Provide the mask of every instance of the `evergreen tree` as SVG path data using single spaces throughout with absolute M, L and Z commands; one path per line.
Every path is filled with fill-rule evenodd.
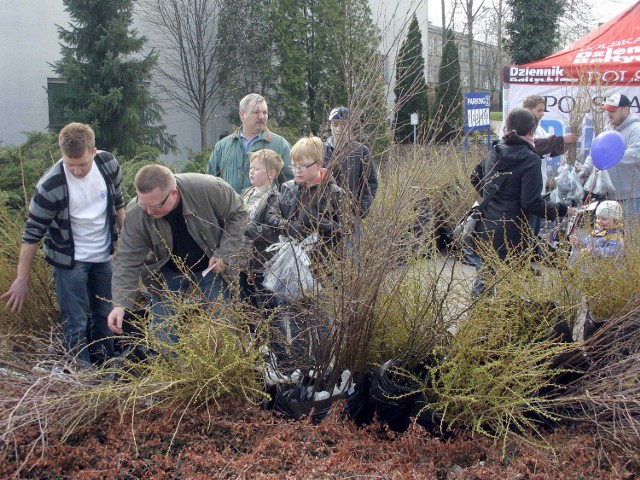
M 250 93 L 258 93 L 264 95 L 276 89 L 277 77 L 275 58 L 275 26 L 277 22 L 273 15 L 275 11 L 272 0 L 220 0 L 220 13 L 217 32 L 218 51 L 221 52 L 218 62 L 219 69 L 218 73 L 223 91 L 223 99 L 233 99 L 233 104 L 237 105 L 244 96 Z M 232 109 L 231 113 L 233 120 L 238 121 L 237 111 Z M 238 32 L 251 32 L 251 35 L 238 35 Z M 268 98 L 269 107 L 272 111 L 272 101 Z
M 345 10 L 350 2 L 339 2 L 335 0 L 327 0 L 322 2 L 318 2 L 305 12 L 308 31 L 305 44 L 306 53 L 311 60 L 307 64 L 307 88 L 306 97 L 309 131 L 319 135 L 323 125 L 326 125 L 326 113 L 336 105 L 347 105 L 348 99 L 345 72 L 345 64 L 342 54 L 347 42 Z
M 381 104 L 385 104 L 381 70 L 376 68 L 378 55 L 379 34 L 372 20 L 367 0 L 325 0 L 321 2 L 310 0 L 223 0 L 218 38 L 225 53 L 220 72 L 227 94 L 237 100 L 252 91 L 265 95 L 268 102 L 272 126 L 278 125 L 278 133 L 288 132 L 295 138 L 304 133 L 323 134 L 322 130 L 327 124 L 327 115 L 331 108 L 340 105 L 348 105 L 360 78 L 374 71 L 382 87 L 374 89 Z M 251 31 L 252 35 L 238 36 L 237 31 Z
M 273 2 L 275 24 L 274 25 L 278 85 L 274 97 L 274 108 L 270 108 L 270 112 L 280 125 L 293 128 L 302 131 L 308 120 L 306 108 L 307 88 L 306 80 L 308 59 L 305 46 L 307 38 L 307 24 L 304 15 L 306 0 L 277 0 Z
M 307 79 L 308 83 L 308 111 L 311 132 L 321 132 L 323 126 L 327 126 L 327 113 L 336 106 L 344 105 L 363 115 L 381 105 L 387 105 L 384 97 L 381 59 L 378 50 L 381 35 L 372 20 L 368 0 L 327 0 L 322 2 L 312 3 L 313 7 L 307 15 L 309 29 L 307 54 L 313 61 L 309 62 Z
M 90 124 L 95 129 L 97 146 L 129 156 L 133 155 L 144 145 L 155 146 L 164 153 L 175 149 L 175 138 L 166 133 L 166 126 L 162 122 L 163 110 L 146 89 L 143 83 L 150 80 L 152 71 L 157 61 L 156 53 L 152 52 L 140 58 L 140 53 L 146 41 L 145 37 L 138 36 L 136 30 L 131 28 L 133 8 L 133 0 L 63 0 L 66 9 L 72 19 L 68 30 L 58 26 L 59 38 L 63 43 L 61 47 L 62 59 L 53 65 L 55 72 L 66 80 L 69 95 L 60 100 L 64 111 L 66 121 L 78 121 Z
M 425 132 L 429 122 L 428 91 L 424 72 L 425 64 L 423 53 L 422 38 L 418 23 L 417 17 L 414 13 L 405 41 L 402 44 L 396 60 L 396 78 L 394 91 L 396 99 L 396 106 L 397 114 L 395 132 L 396 140 L 402 142 L 411 140 L 413 133 L 413 127 L 410 123 L 410 115 L 418 112 L 421 132 Z
M 446 40 L 443 50 L 436 91 L 437 105 L 433 121 L 433 127 L 436 133 L 436 139 L 440 142 L 449 141 L 458 136 L 463 125 L 463 111 L 461 81 L 461 74 L 458 47 L 452 30 L 447 29 Z
M 348 88 L 349 102 L 351 109 L 361 114 L 360 118 L 362 129 L 359 136 L 361 141 L 368 145 L 373 153 L 378 159 L 387 154 L 392 139 L 387 124 L 389 113 L 387 102 L 387 87 L 383 76 L 385 59 L 378 49 L 382 40 L 382 36 L 377 26 L 373 23 L 368 0 L 354 0 L 353 6 L 346 11 L 348 41 L 344 43 L 344 52 L 345 64 L 349 66 L 346 70 L 345 75 Z
M 505 26 L 507 37 L 503 43 L 512 58 L 513 63 L 518 65 L 528 63 L 549 56 L 557 49 L 559 33 L 558 29 L 559 19 L 564 11 L 564 0 L 507 0 L 507 4 L 511 9 L 511 20 L 507 22 Z

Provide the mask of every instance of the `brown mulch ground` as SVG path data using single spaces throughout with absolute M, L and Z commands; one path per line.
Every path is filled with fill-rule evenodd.
M 635 479 L 640 467 L 639 457 L 611 446 L 600 445 L 595 434 L 585 429 L 565 429 L 548 434 L 547 439 L 555 450 L 534 447 L 518 440 L 508 444 L 503 457 L 501 446 L 484 437 L 460 435 L 445 441 L 430 436 L 418 427 L 399 435 L 377 426 L 359 428 L 333 414 L 316 426 L 306 421 L 291 421 L 257 407 L 237 404 L 219 410 L 191 413 L 185 418 L 169 449 L 177 423 L 176 415 L 149 412 L 138 416 L 132 424 L 130 417 L 122 419 L 115 412 L 107 414 L 98 425 L 85 429 L 61 444 L 50 438 L 51 445 L 41 457 L 31 459 L 19 474 L 18 478 L 61 479 L 71 478 L 88 479 L 163 479 L 254 478 L 331 479 L 356 478 L 397 480 L 408 478 L 453 480 L 458 479 Z M 16 451 L 23 456 L 29 437 L 25 434 L 16 445 L 1 445 L 0 478 L 16 477 Z

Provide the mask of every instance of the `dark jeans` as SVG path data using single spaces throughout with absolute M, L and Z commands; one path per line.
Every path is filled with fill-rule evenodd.
M 89 363 L 92 355 L 96 363 L 100 363 L 113 355 L 114 351 L 112 334 L 107 325 L 107 317 L 111 310 L 111 284 L 112 268 L 111 261 L 101 263 L 81 262 L 76 261 L 73 268 L 69 270 L 56 267 L 53 270 L 58 301 L 63 322 L 64 347 L 70 355 L 77 356 L 80 360 Z M 88 323 L 88 315 L 92 319 Z
M 472 286 L 471 293 L 472 298 L 476 299 L 487 292 L 486 282 L 488 281 L 487 277 L 491 276 L 495 273 L 492 268 L 482 266 L 482 259 L 476 255 L 472 257 L 475 262 L 476 277 L 475 278 Z M 493 289 L 488 293 L 493 293 Z
M 227 285 L 222 276 L 210 272 L 204 277 L 199 273 L 193 273 L 188 276 L 164 266 L 160 271 L 169 292 L 176 294 L 183 294 L 188 288 L 192 284 L 198 285 L 209 302 L 216 301 L 221 294 L 226 301 L 230 297 Z M 163 292 L 154 292 L 152 295 L 152 315 L 151 328 L 159 341 L 164 342 L 177 342 L 177 336 L 166 328 L 165 320 L 175 315 L 174 302 L 177 300 L 173 298 L 164 298 Z

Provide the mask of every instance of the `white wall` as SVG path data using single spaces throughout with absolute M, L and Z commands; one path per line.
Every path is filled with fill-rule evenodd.
M 60 49 L 56 24 L 68 28 L 69 19 L 61 0 L 0 0 L 0 140 L 6 144 L 19 144 L 27 140 L 22 131 L 46 131 L 49 122 L 47 92 L 47 77 L 56 77 L 50 65 L 60 58 Z M 167 111 L 164 120 L 170 133 L 177 135 L 177 143 L 181 151 L 176 155 L 161 156 L 162 160 L 169 161 L 187 157 L 189 150 L 200 151 L 199 127 L 196 122 L 185 114 L 163 105 Z M 220 110 L 209 128 L 209 142 L 214 144 L 219 135 L 229 128 L 226 108 L 237 110 L 237 106 L 233 105 Z M 153 47 L 153 38 L 141 22 L 134 22 L 134 26 L 140 34 L 146 34 L 149 39 L 145 51 Z
M 60 56 L 56 25 L 67 26 L 69 16 L 63 11 L 62 1 L 46 0 L 0 0 L 0 140 L 8 144 L 16 144 L 24 142 L 26 138 L 21 132 L 34 130 L 45 131 L 48 124 L 47 77 L 53 76 L 53 71 L 47 62 L 55 62 Z
M 387 103 L 392 108 L 396 100 L 392 89 L 395 82 L 395 63 L 398 51 L 403 42 L 406 38 L 413 13 L 415 12 L 422 33 L 423 55 L 425 62 L 425 77 L 428 77 L 428 63 L 429 59 L 428 50 L 429 41 L 428 34 L 429 13 L 427 0 L 398 0 L 394 1 L 384 0 L 369 0 L 369 4 L 372 14 L 372 18 L 382 33 L 382 42 L 380 48 L 381 53 L 386 56 L 384 70 L 385 81 L 388 87 L 387 96 Z

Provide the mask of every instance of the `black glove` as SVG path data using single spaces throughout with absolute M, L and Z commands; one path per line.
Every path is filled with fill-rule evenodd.
M 564 217 L 567 215 L 568 211 L 568 206 L 565 204 L 561 202 L 556 203 L 557 207 L 558 214 L 560 217 Z

